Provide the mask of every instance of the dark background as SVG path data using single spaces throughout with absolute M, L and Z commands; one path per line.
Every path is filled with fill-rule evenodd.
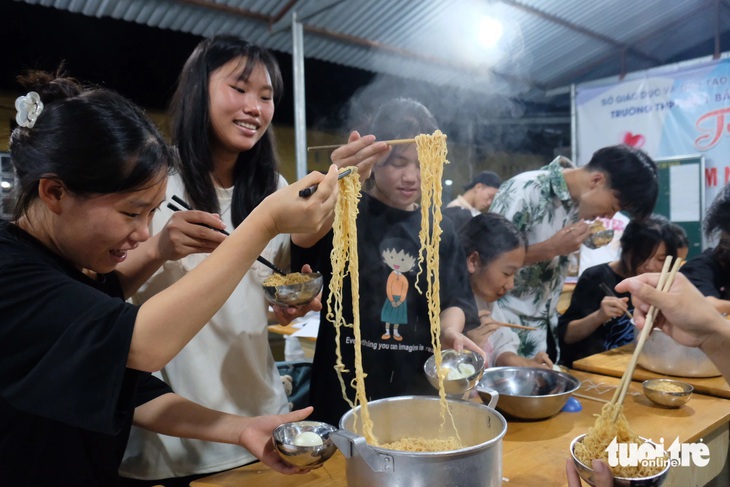
M 97 18 L 36 5 L 0 0 L 0 17 L 3 21 L 0 37 L 5 52 L 0 75 L 0 90 L 14 94 L 23 91 L 14 78 L 26 68 L 53 70 L 64 60 L 69 75 L 114 89 L 147 109 L 161 111 L 165 109 L 174 89 L 177 76 L 186 59 L 202 37 L 108 18 Z M 570 126 L 514 125 L 507 127 L 472 122 L 487 117 L 517 117 L 543 114 L 567 116 L 564 99 L 561 107 L 466 92 L 455 94 L 455 88 L 387 76 L 312 59 L 305 59 L 305 78 L 307 127 L 346 133 L 355 125 L 350 117 L 352 96 L 372 88 L 354 106 L 368 108 L 387 96 L 411 96 L 425 103 L 436 117 L 442 129 L 452 140 L 474 145 L 478 158 L 483 159 L 495 152 L 518 152 L 535 154 L 545 159 L 553 158 L 555 147 L 570 145 Z M 286 90 L 273 118 L 275 124 L 293 126 L 292 57 L 288 54 L 274 51 L 282 70 Z M 377 89 L 371 86 L 377 80 Z

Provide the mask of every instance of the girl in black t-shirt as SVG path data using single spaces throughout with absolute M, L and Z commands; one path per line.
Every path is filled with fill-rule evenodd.
M 0 446 L 0 474 L 2 485 L 111 486 L 118 484 L 117 472 L 132 424 L 165 434 L 241 445 L 276 470 L 289 474 L 304 471 L 284 463 L 273 449 L 271 431 L 282 422 L 303 420 L 311 410 L 302 410 L 279 416 L 243 417 L 207 409 L 177 395 L 149 373 L 160 369 L 197 333 L 224 302 L 269 240 L 279 232 L 317 231 L 332 215 L 336 197 L 336 169 L 332 167 L 326 177 L 315 173 L 265 199 L 225 240 L 217 230 L 221 222 L 205 212 L 189 212 L 196 225 L 191 235 L 176 235 L 192 246 L 206 240 L 220 245 L 194 271 L 138 307 L 124 301 L 161 261 L 174 258 L 176 250 L 168 230 L 166 243 L 148 253 L 147 264 L 123 276 L 116 269 L 140 243 L 149 238 L 149 220 L 164 199 L 167 176 L 177 156 L 143 112 L 118 94 L 102 89 L 86 88 L 71 78 L 33 71 L 21 81 L 30 92 L 16 101 L 18 127 L 11 133 L 10 154 L 20 184 L 13 221 L 0 224 Z M 298 190 L 319 183 L 319 190 L 307 199 L 298 197 Z
M 422 366 L 433 352 L 427 301 L 422 277 L 419 283 L 424 293 L 420 293 L 416 286 L 421 218 L 419 207 L 421 176 L 415 143 L 380 149 L 372 136 L 361 137 L 355 131 L 347 145 L 333 152 L 333 160 L 376 158 L 371 177 L 364 184 L 357 217 L 360 305 L 360 328 L 362 339 L 362 367 L 367 376 L 365 386 L 369 400 L 401 395 L 435 394 L 436 390 L 428 383 Z M 479 325 L 473 294 L 468 283 L 464 254 L 450 221 L 444 219 L 439 252 L 441 344 L 443 348 L 469 348 L 484 355 L 482 350 L 462 333 L 466 330 Z M 326 306 L 321 315 L 310 388 L 310 404 L 314 406 L 313 417 L 336 425 L 350 406 L 342 396 L 340 382 L 334 368 L 336 361 L 336 335 L 334 326 L 328 319 Z M 380 105 L 369 125 L 379 139 L 405 139 L 434 132 L 437 128 L 434 118 L 422 104 L 410 99 L 398 99 Z M 322 302 L 326 302 L 331 275 L 330 252 L 332 245 L 331 234 L 314 244 L 309 236 L 293 235 L 293 256 L 299 254 L 302 262 L 317 262 L 317 268 L 325 277 Z M 354 399 L 354 390 L 350 385 L 354 375 L 354 335 L 351 328 L 341 327 L 340 343 L 343 363 L 348 372 L 342 373 L 348 397 Z M 343 286 L 343 315 L 347 323 L 353 323 L 349 276 Z
M 561 354 L 560 363 L 570 367 L 575 360 L 630 343 L 634 338 L 634 325 L 626 313 L 633 310 L 628 293 L 609 295 L 602 289 L 602 284 L 613 290 L 616 285 L 624 279 L 648 272 L 660 272 L 667 256 L 677 257 L 678 239 L 668 220 L 660 215 L 653 215 L 643 220 L 633 220 L 627 225 L 621 238 L 621 256 L 618 260 L 588 268 L 581 274 L 572 295 L 570 305 L 563 315 L 559 317 L 558 328 Z

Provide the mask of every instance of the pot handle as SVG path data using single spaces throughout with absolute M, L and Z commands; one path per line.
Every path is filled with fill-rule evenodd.
M 365 438 L 343 429 L 339 429 L 329 434 L 330 438 L 347 459 L 351 458 L 357 454 L 361 457 L 374 472 L 378 472 L 393 473 L 394 464 L 392 456 L 375 452 L 367 443 Z
M 478 385 L 477 390 L 479 396 L 486 405 L 491 408 L 495 408 L 497 403 L 499 399 L 499 393 L 495 390 L 491 388 L 484 386 Z

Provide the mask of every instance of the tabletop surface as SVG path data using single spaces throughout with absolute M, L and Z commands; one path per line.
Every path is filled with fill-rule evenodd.
M 509 480 L 508 486 L 544 487 L 565 485 L 565 460 L 571 457 L 568 450 L 571 441 L 592 426 L 604 403 L 580 397 L 581 411 L 572 413 L 564 412 L 545 420 L 528 422 L 522 421 L 509 421 L 507 432 L 503 441 L 503 477 Z M 632 382 L 630 392 L 625 401 L 625 414 L 631 426 L 637 434 L 658 441 L 662 437 L 668 445 L 677 437 L 682 442 L 696 442 L 722 428 L 727 437 L 727 424 L 730 419 L 730 404 L 726 399 L 695 393 L 686 405 L 677 409 L 664 408 L 653 404 L 641 392 L 641 383 Z M 323 467 L 302 475 L 287 476 L 279 474 L 259 463 L 253 464 L 192 482 L 191 487 L 231 487 L 244 485 L 248 487 L 346 486 L 344 458 L 338 451 Z M 569 372 L 583 382 L 579 394 L 610 400 L 620 379 L 573 370 Z
M 629 364 L 635 345 L 630 344 L 597 354 L 573 362 L 573 369 L 616 377 L 621 377 Z M 676 378 L 693 386 L 696 392 L 730 399 L 730 386 L 723 377 L 702 378 L 690 377 L 676 377 L 654 373 L 637 364 L 632 379 L 636 381 L 658 378 Z

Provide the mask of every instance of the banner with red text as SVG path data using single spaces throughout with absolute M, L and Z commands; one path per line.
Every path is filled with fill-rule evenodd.
M 704 181 L 704 207 L 708 207 L 719 190 L 730 180 L 730 81 L 730 58 L 682 66 L 658 68 L 627 77 L 625 81 L 602 84 L 596 82 L 577 86 L 575 95 L 577 147 L 576 164 L 586 164 L 594 151 L 605 146 L 623 143 L 640 148 L 654 158 L 665 158 L 689 155 L 703 155 L 705 160 Z

